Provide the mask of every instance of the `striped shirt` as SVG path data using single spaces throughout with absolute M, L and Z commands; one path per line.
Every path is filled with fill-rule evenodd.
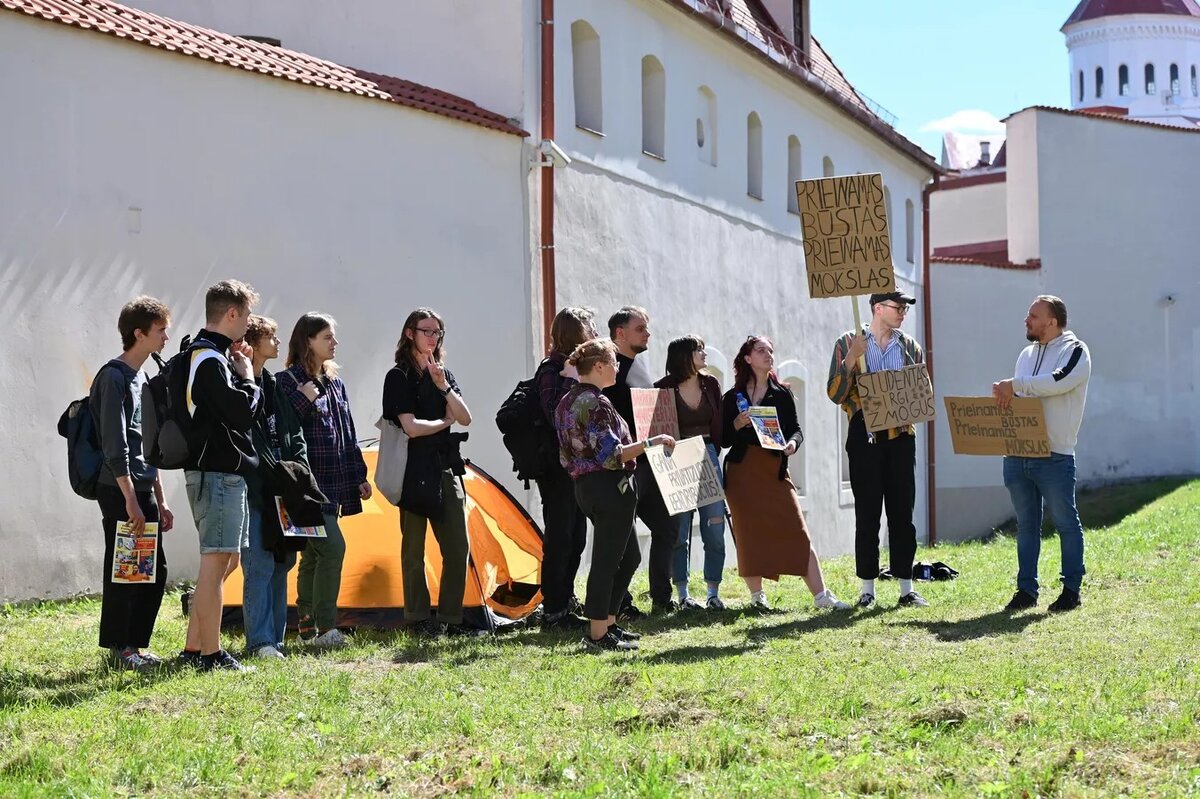
M 835 343 L 827 383 L 827 394 L 832 401 L 840 406 L 851 420 L 861 409 L 861 402 L 856 384 L 854 365 L 844 363 L 851 342 L 857 331 L 845 332 Z M 912 364 L 925 362 L 922 349 L 913 338 L 898 329 L 893 332 L 892 340 L 887 348 L 881 351 L 872 336 L 868 335 L 868 372 L 881 371 L 875 367 L 887 363 L 887 369 L 897 369 Z M 911 425 L 901 426 L 874 434 L 890 440 L 902 435 L 915 435 L 915 427 Z M 873 365 L 871 353 L 873 347 L 880 361 Z
M 868 328 L 866 359 L 868 372 L 877 372 L 887 370 L 899 370 L 905 366 L 904 356 L 898 336 L 893 335 L 885 348 L 881 349 L 872 332 Z

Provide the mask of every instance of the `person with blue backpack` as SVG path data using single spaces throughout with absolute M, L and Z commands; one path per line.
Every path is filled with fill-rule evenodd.
M 173 528 L 174 516 L 165 501 L 158 470 L 144 460 L 142 444 L 142 386 L 148 377 L 141 369 L 147 359 L 162 351 L 169 338 L 170 312 L 165 304 L 149 296 L 139 296 L 122 307 L 117 325 L 122 340 L 123 354 L 109 361 L 95 376 L 89 394 L 89 409 L 103 459 L 94 493 L 102 514 L 105 546 L 99 644 L 110 651 L 114 665 L 140 671 L 160 664 L 161 660 L 148 649 L 166 585 L 167 567 L 162 547 L 162 534 Z M 113 581 L 113 561 L 117 526 L 128 521 L 134 533 L 140 534 L 148 523 L 159 524 L 156 576 L 153 582 L 117 583 Z

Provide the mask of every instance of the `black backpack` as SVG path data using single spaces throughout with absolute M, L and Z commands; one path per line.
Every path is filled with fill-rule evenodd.
M 159 366 L 159 373 L 145 382 L 142 392 L 142 417 L 143 451 L 147 463 L 160 469 L 171 470 L 183 468 L 193 448 L 201 445 L 205 430 L 196 425 L 187 408 L 188 381 L 192 371 L 193 352 L 207 350 L 217 357 L 225 357 L 208 342 L 194 342 L 186 335 L 181 343 L 181 351 L 165 362 L 155 353 L 154 357 Z
M 540 367 L 533 377 L 520 381 L 501 406 L 496 416 L 496 425 L 502 435 L 503 444 L 513 458 L 513 469 L 528 489 L 530 481 L 546 476 L 558 461 L 558 445 L 555 431 L 542 414 L 535 380 Z
M 70 484 L 75 493 L 84 499 L 95 500 L 98 481 L 104 467 L 104 456 L 99 442 L 94 418 L 90 410 L 90 395 L 71 402 L 60 417 L 57 427 L 58 433 L 67 440 L 68 475 Z M 106 363 L 97 373 L 93 381 L 110 365 Z

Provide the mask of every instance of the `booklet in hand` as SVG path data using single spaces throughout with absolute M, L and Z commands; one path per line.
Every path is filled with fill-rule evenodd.
M 327 534 L 324 525 L 312 526 L 299 526 L 294 523 L 282 502 L 281 498 L 275 496 L 275 503 L 283 536 L 288 537 L 326 538 Z
M 762 448 L 767 449 L 781 451 L 785 449 L 786 443 L 779 420 L 777 408 L 772 406 L 750 406 L 748 410 L 753 427 Z
M 117 523 L 111 568 L 111 582 L 116 583 L 154 583 L 157 577 L 158 522 L 146 522 L 142 534 L 135 534 L 130 523 L 125 521 Z

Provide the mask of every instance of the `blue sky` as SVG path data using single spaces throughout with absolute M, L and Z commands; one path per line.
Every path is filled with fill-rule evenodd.
M 1022 108 L 1037 104 L 1069 106 L 1069 74 L 1065 40 L 1059 29 L 1079 0 L 993 0 L 989 4 L 970 0 L 813 0 L 810 13 L 813 32 L 856 88 L 897 116 L 897 128 L 937 158 L 941 154 L 941 122 L 962 112 L 984 111 L 987 118 L 977 114 L 964 118 L 983 128 Z M 953 129 L 982 133 L 990 130 L 971 130 L 951 122 Z

